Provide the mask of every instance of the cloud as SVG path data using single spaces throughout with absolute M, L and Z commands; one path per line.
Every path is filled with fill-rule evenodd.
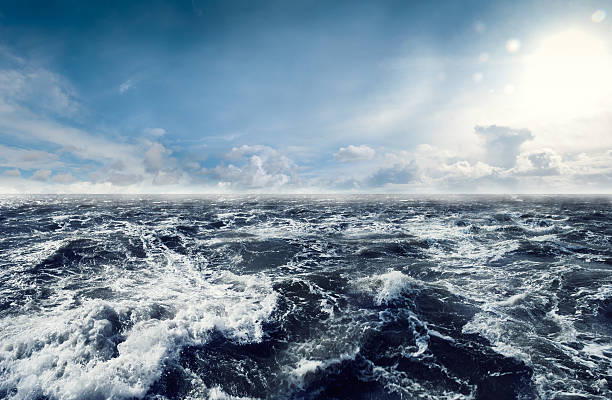
M 44 169 L 40 169 L 40 170 L 35 171 L 31 178 L 32 180 L 41 181 L 46 181 L 50 178 L 51 174 L 51 170 Z
M 0 144 L 0 167 L 17 168 L 24 170 L 65 170 L 76 165 L 92 169 L 102 166 L 97 176 L 103 176 L 109 172 L 107 165 L 121 162 L 124 166 L 122 173 L 137 176 L 145 173 L 144 152 L 140 143 L 130 143 L 120 136 L 95 133 L 74 127 L 83 125 L 81 119 L 83 109 L 70 83 L 60 75 L 39 67 L 22 58 L 15 58 L 7 65 L 12 65 L 12 69 L 0 69 L 0 132 L 10 139 L 11 145 Z M 76 178 L 60 173 L 54 183 L 66 182 Z M 42 173 L 35 174 L 34 179 L 50 179 Z M 1 53 L 0 57 L 6 61 L 7 54 Z M 160 130 L 155 130 L 151 133 L 160 134 Z M 33 184 L 32 180 L 27 180 L 29 186 Z
M 160 137 L 166 134 L 166 130 L 162 128 L 146 128 L 144 131 L 144 133 L 151 136 Z
M 365 186 L 372 187 L 379 187 L 391 184 L 406 184 L 413 183 L 419 179 L 419 168 L 414 160 L 407 160 L 407 162 L 396 164 L 390 167 L 386 167 L 379 169 L 365 180 Z
M 350 145 L 346 147 L 342 147 L 334 154 L 334 158 L 340 162 L 352 162 L 359 161 L 368 160 L 372 159 L 375 155 L 375 150 L 365 145 L 361 145 L 357 146 L 353 145 Z
M 124 93 L 133 87 L 133 81 L 130 79 L 127 80 L 120 84 L 118 89 L 120 94 L 122 94 Z
M 76 178 L 72 175 L 73 174 L 69 172 L 67 173 L 59 174 L 55 174 L 52 179 L 53 182 L 63 184 L 68 184 L 76 181 Z
M 201 145 L 167 139 L 175 153 L 158 141 L 167 134 L 163 127 L 149 127 L 133 138 L 121 136 L 121 132 L 94 132 L 81 128 L 72 116 L 82 108 L 74 91 L 62 77 L 47 70 L 27 66 L 25 61 L 18 61 L 20 68 L 0 70 L 0 132 L 11 140 L 0 145 L 1 186 L 7 192 L 93 191 L 108 192 L 162 192 L 214 188 L 231 191 L 252 191 L 279 190 L 295 192 L 316 188 L 336 190 L 440 192 L 445 191 L 479 192 L 491 190 L 570 191 L 585 185 L 591 190 L 609 191 L 612 180 L 612 158 L 609 152 L 596 153 L 583 147 L 578 150 L 556 147 L 547 140 L 536 142 L 530 130 L 496 125 L 474 127 L 475 135 L 481 142 L 482 154 L 472 151 L 458 152 L 428 144 L 416 145 L 418 136 L 404 142 L 407 150 L 353 144 L 338 148 L 333 154 L 334 162 L 318 150 L 327 147 L 320 143 L 308 143 L 308 149 L 287 145 L 282 150 L 262 145 L 245 145 L 231 148 L 222 161 L 209 165 L 230 145 L 221 142 L 236 140 L 247 133 L 203 138 L 209 146 L 203 155 Z M 362 132 L 361 136 L 346 137 L 346 143 L 370 142 L 382 132 L 403 133 L 414 128 L 408 124 L 412 115 L 422 111 L 422 96 L 399 96 L 395 98 L 382 97 L 374 100 L 355 118 L 347 118 L 356 126 L 342 125 L 341 132 Z M 134 83 L 130 79 L 122 84 L 123 92 L 131 89 Z M 578 132 L 595 131 L 586 126 Z M 542 129 L 536 126 L 540 140 Z M 603 124 L 599 131 L 604 132 L 607 126 Z M 464 133 L 470 134 L 470 123 Z M 432 141 L 437 140 L 432 129 Z
M 246 145 L 239 147 L 234 147 L 225 157 L 233 162 L 228 165 L 220 165 L 206 172 L 208 176 L 218 181 L 222 184 L 241 188 L 256 188 L 275 187 L 287 185 L 291 183 L 296 183 L 296 166 L 293 161 L 276 150 L 270 147 L 259 145 L 252 146 Z
M 188 161 L 184 162 L 183 166 L 187 169 L 192 171 L 199 170 L 201 167 L 200 163 L 192 160 L 193 161 Z
M 107 175 L 104 179 L 101 179 L 101 181 L 110 183 L 114 185 L 121 186 L 127 186 L 131 185 L 138 184 L 144 181 L 144 177 L 142 175 L 125 173 L 113 171 Z
M 491 165 L 505 168 L 509 168 L 515 165 L 516 158 L 520 152 L 520 148 L 523 143 L 534 138 L 528 129 L 517 129 L 501 126 L 492 125 L 487 127 L 479 126 L 475 126 L 475 132 L 481 139 L 484 143 L 484 161 Z
M 609 192 L 612 187 L 612 151 L 573 154 L 567 153 L 561 154 L 551 149 L 544 148 L 517 153 L 523 140 L 531 137 L 529 131 L 495 127 L 495 129 L 484 129 L 490 141 L 490 148 L 496 149 L 500 141 L 509 141 L 514 146 L 509 146 L 510 157 L 494 165 L 482 159 L 492 156 L 486 153 L 481 157 L 465 156 L 427 144 L 418 145 L 413 151 L 395 150 L 382 154 L 367 165 L 366 171 L 353 169 L 353 173 L 336 174 L 342 178 L 334 178 L 326 185 L 341 190 L 400 192 L 407 191 L 425 193 L 450 192 L 477 193 L 506 192 L 541 193 L 575 193 L 577 189 L 585 193 Z
M 471 191 L 477 191 L 487 179 L 492 181 L 498 178 L 503 169 L 489 165 L 483 162 L 466 160 L 449 151 L 427 144 L 423 144 L 416 147 L 414 151 L 394 151 L 386 153 L 382 161 L 383 165 L 370 174 L 361 179 L 361 186 L 394 190 L 394 187 L 428 192 L 433 191 L 437 192 L 455 188 L 463 190 L 467 187 L 471 187 Z
M 549 175 L 560 175 L 563 167 L 563 161 L 561 155 L 550 149 L 543 149 L 519 154 L 517 160 L 516 167 L 513 172 L 517 174 L 528 175 L 546 176 Z
M 3 173 L 4 176 L 13 177 L 20 177 L 21 175 L 21 171 L 20 173 L 19 169 L 14 169 L 10 170 L 5 170 Z
M 71 116 L 81 109 L 74 92 L 69 83 L 60 76 L 42 68 L 34 68 L 23 65 L 23 69 L 10 69 L 0 70 L 0 100 L 10 106 L 25 105 L 38 113 L 48 113 L 63 116 Z
M 128 144 L 116 142 L 69 125 L 66 121 L 79 114 L 83 108 L 77 100 L 77 96 L 69 83 L 61 76 L 47 70 L 29 65 L 26 61 L 20 59 L 18 69 L 8 69 L 0 70 L 0 129 L 4 135 L 12 137 L 16 143 L 29 144 L 36 141 L 38 147 L 59 146 L 64 152 L 71 153 L 81 158 L 97 160 L 115 158 L 127 158 L 134 157 L 136 148 Z M 15 159 L 10 155 L 7 159 Z M 38 168 L 35 166 L 23 168 Z
M 611 193 L 612 189 L 612 150 L 601 152 L 582 153 L 571 155 L 564 155 L 562 167 L 560 167 L 563 178 L 570 179 L 575 192 L 578 187 L 578 192 L 589 191 L 596 188 L 599 192 Z
M 147 171 L 155 173 L 163 169 L 166 165 L 166 156 L 170 154 L 170 151 L 163 146 L 162 144 L 158 143 L 152 143 L 148 150 L 144 153 L 144 161 L 145 167 Z
M 185 177 L 183 172 L 176 169 L 171 169 L 169 170 L 160 170 L 154 178 L 153 183 L 157 185 L 174 185 L 179 184 L 184 182 Z
M 0 166 L 12 168 L 31 169 L 52 168 L 60 164 L 58 161 L 59 157 L 55 154 L 39 150 L 31 150 L 2 145 L 0 143 Z
M 53 145 L 60 146 L 63 151 L 74 155 L 80 158 L 101 162 L 118 159 L 131 160 L 128 164 L 133 165 L 142 157 L 138 157 L 137 147 L 131 144 L 115 142 L 49 119 L 42 119 L 25 110 L 21 110 L 17 112 L 5 113 L 0 112 L 0 127 L 7 134 L 22 140 L 37 140 L 39 145 Z
M 152 182 L 155 185 L 173 185 L 186 183 L 190 180 L 188 175 L 177 166 L 177 159 L 169 157 L 172 152 L 161 144 L 154 141 L 144 155 L 144 163 L 146 171 L 154 174 Z

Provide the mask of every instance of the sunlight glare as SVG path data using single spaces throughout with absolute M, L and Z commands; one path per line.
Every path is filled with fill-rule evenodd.
M 521 47 L 521 43 L 519 39 L 513 38 L 507 41 L 505 46 L 506 50 L 510 53 L 516 53 Z
M 598 10 L 594 12 L 591 17 L 592 22 L 596 23 L 600 23 L 606 18 L 606 14 L 605 10 Z
M 524 96 L 524 105 L 535 112 L 569 116 L 578 116 L 596 112 L 606 105 L 612 92 L 612 58 L 604 43 L 596 37 L 575 29 L 571 29 L 548 37 L 542 41 L 534 52 L 525 58 L 525 68 L 524 77 L 520 86 Z

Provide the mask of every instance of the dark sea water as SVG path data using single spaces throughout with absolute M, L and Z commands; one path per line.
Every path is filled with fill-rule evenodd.
M 75 197 L 0 197 L 0 399 L 215 399 L 260 398 L 295 399 L 612 399 L 612 201 L 610 197 L 464 197 L 422 198 L 378 196 L 352 197 Z

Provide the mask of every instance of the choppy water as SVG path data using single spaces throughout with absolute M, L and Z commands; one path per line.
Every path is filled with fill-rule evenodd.
M 272 198 L 268 197 L 7 197 L 0 199 L 0 399 L 190 399 L 203 398 L 488 399 L 603 399 L 612 397 L 612 203 L 610 198 L 449 197 L 440 199 L 377 196 Z

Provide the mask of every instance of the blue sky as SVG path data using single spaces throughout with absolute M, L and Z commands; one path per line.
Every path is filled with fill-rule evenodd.
M 612 187 L 612 73 L 612 1 L 516 1 L 378 2 L 274 1 L 110 1 L 102 2 L 21 0 L 0 2 L 0 193 L 197 193 L 240 192 L 290 193 L 329 192 L 485 193 L 492 192 L 567 193 L 610 192 Z

